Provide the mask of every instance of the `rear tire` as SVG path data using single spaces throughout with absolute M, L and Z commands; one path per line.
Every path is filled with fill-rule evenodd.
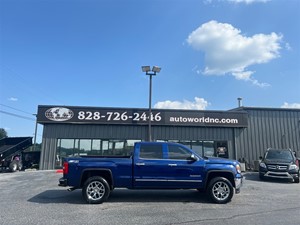
M 16 161 L 12 161 L 9 165 L 9 168 L 11 172 L 16 172 L 18 168 L 18 165 Z
M 99 204 L 104 202 L 105 201 L 106 201 L 110 194 L 110 188 L 108 183 L 103 177 L 97 176 L 93 176 L 95 177 L 91 177 L 86 180 L 82 189 L 82 193 L 83 197 L 87 203 L 92 204 Z
M 234 188 L 229 180 L 223 177 L 214 177 L 209 183 L 207 190 L 210 197 L 212 201 L 219 204 L 223 204 L 227 203 L 232 200 Z
M 17 168 L 20 172 L 23 168 L 23 166 L 22 162 L 18 162 Z

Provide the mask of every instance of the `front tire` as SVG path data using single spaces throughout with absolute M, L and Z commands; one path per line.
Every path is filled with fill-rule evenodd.
M 300 175 L 300 173 L 298 173 L 298 177 L 296 178 L 294 178 L 294 182 L 297 183 L 299 183 L 300 181 L 299 182 L 300 177 L 299 179 Z
M 82 194 L 87 203 L 92 204 L 98 204 L 102 203 L 107 200 L 108 197 L 110 193 L 110 189 L 109 185 L 106 180 L 102 177 L 98 176 L 94 176 L 87 179 L 82 189 Z
M 223 204 L 227 203 L 232 200 L 234 188 L 229 180 L 223 177 L 214 177 L 210 182 L 207 190 L 210 197 L 212 201 L 219 204 Z
M 259 174 L 259 179 L 262 181 L 266 180 L 265 179 L 264 175 L 260 173 Z

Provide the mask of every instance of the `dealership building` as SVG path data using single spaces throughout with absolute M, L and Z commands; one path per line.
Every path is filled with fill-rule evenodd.
M 153 141 L 167 141 L 180 143 L 192 149 L 201 156 L 211 156 L 235 159 L 246 162 L 251 168 L 267 148 L 290 148 L 300 154 L 300 109 L 265 108 L 247 107 L 241 107 L 227 111 L 187 110 L 152 109 L 151 118 L 151 136 Z M 110 155 L 129 156 L 136 141 L 147 141 L 149 136 L 149 116 L 148 109 L 132 108 L 118 108 L 71 106 L 58 106 L 38 105 L 37 123 L 43 125 L 42 149 L 40 163 L 41 170 L 61 168 L 63 157 L 86 155 L 84 156 L 95 155 L 105 156 Z

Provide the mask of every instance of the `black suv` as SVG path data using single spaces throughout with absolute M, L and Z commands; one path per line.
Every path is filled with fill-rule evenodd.
M 260 179 L 269 178 L 277 178 L 286 179 L 296 182 L 294 183 L 299 183 L 299 161 L 294 154 L 291 149 L 268 149 L 265 154 L 259 166 L 259 175 Z

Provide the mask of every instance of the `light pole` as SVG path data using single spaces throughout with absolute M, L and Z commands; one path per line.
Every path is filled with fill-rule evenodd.
M 149 108 L 148 128 L 148 141 L 152 141 L 151 123 L 152 115 L 151 109 L 152 95 L 152 76 L 155 76 L 157 72 L 158 73 L 160 72 L 161 68 L 157 66 L 153 66 L 151 71 L 150 66 L 142 66 L 142 71 L 146 73 L 146 75 L 149 75 Z
M 31 114 L 34 115 L 36 117 L 35 128 L 34 139 L 34 143 L 33 150 L 34 152 L 36 148 L 36 144 L 37 130 L 37 124 L 38 126 L 37 121 L 37 114 Z

